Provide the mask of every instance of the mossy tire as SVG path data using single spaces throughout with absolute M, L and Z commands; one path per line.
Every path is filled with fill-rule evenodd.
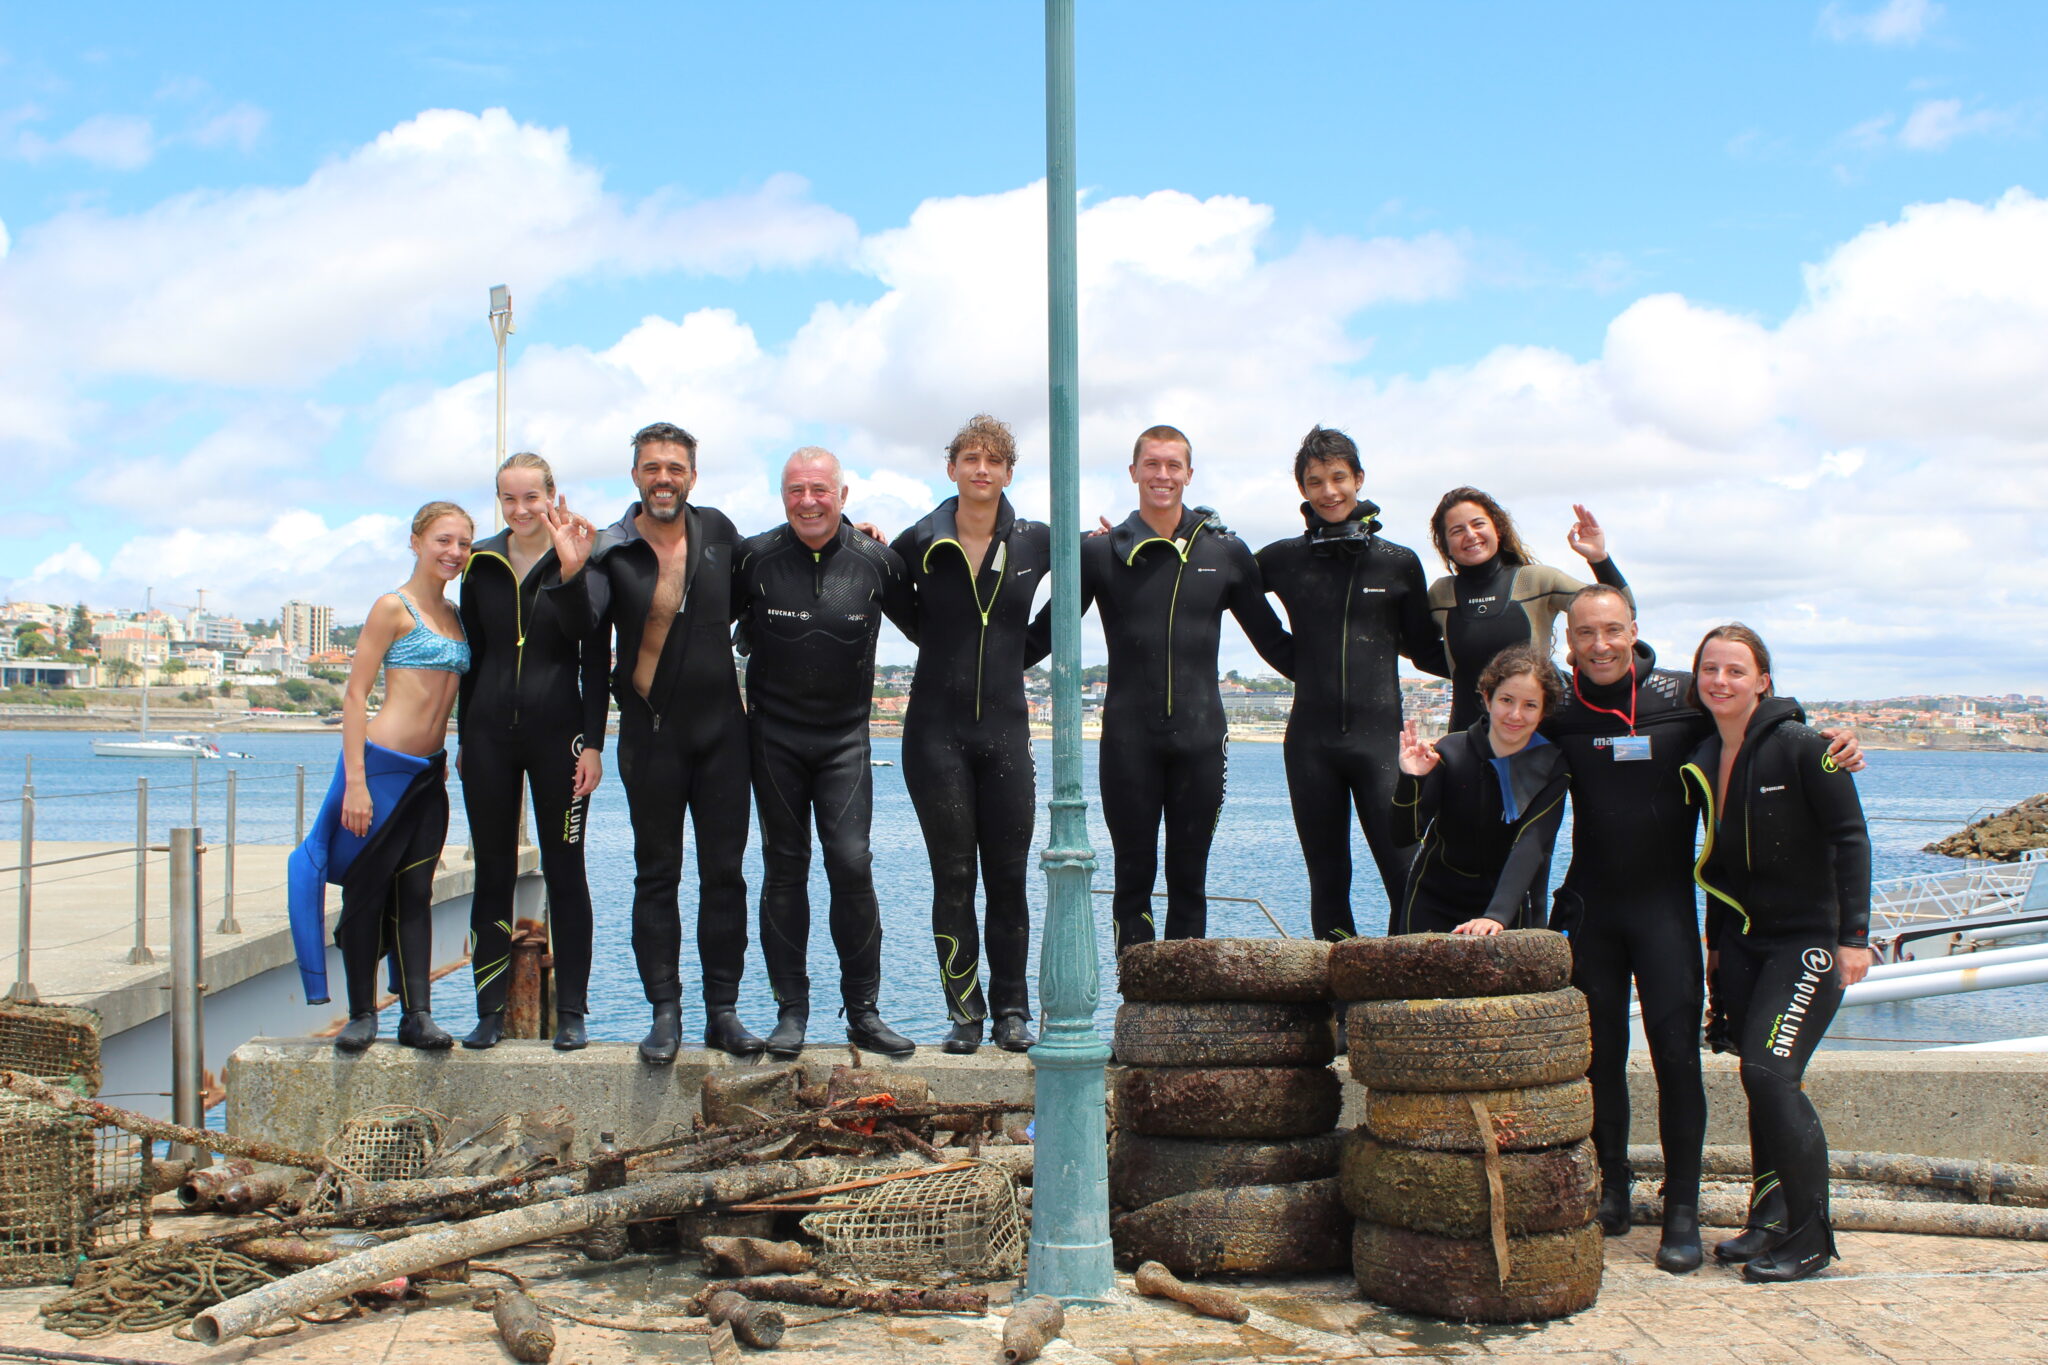
M 1364 1001 L 1482 997 L 1546 992 L 1562 988 L 1570 982 L 1572 959 L 1567 938 L 1551 930 L 1521 929 L 1490 935 L 1412 934 L 1383 937 L 1356 937 L 1334 945 L 1330 958 L 1330 985 L 1333 998 L 1346 1001 Z
M 1348 1058 L 1353 1077 L 1373 1090 L 1458 1091 L 1506 1089 L 1558 1083 L 1583 1077 L 1592 1061 L 1590 1029 L 1584 994 L 1570 987 L 1550 992 L 1464 999 L 1413 999 L 1356 1003 L 1348 1010 Z
M 1430 1151 L 1386 1145 L 1356 1130 L 1345 1139 L 1339 1180 L 1347 1210 L 1360 1219 L 1453 1238 L 1490 1237 L 1491 1203 L 1483 1154 Z M 1561 1147 L 1503 1154 L 1500 1161 L 1507 1232 L 1514 1236 L 1576 1228 L 1593 1219 L 1599 1199 L 1598 1165 L 1591 1142 L 1583 1141 Z
M 1131 1265 L 1154 1259 L 1182 1277 L 1222 1274 L 1304 1274 L 1343 1269 L 1347 1261 L 1352 1220 L 1343 1207 L 1334 1177 L 1315 1181 L 1197 1191 L 1163 1200 L 1111 1220 L 1112 1241 L 1119 1259 Z
M 1109 1162 L 1109 1191 L 1112 1202 L 1128 1210 L 1196 1191 L 1273 1184 L 1290 1184 L 1336 1176 L 1344 1139 L 1340 1132 L 1276 1141 L 1155 1137 L 1120 1131 L 1112 1141 Z
M 1242 1001 L 1161 1002 L 1137 1001 L 1124 1003 L 1117 1011 L 1113 1046 L 1117 1060 L 1127 1065 L 1162 1066 L 1323 1066 L 1335 1055 L 1328 1005 L 1318 1003 L 1283 1003 Z
M 1508 1239 L 1510 1268 L 1505 1284 L 1499 1282 L 1491 1240 L 1448 1238 L 1363 1220 L 1354 1225 L 1353 1270 L 1363 1296 L 1394 1309 L 1468 1322 L 1517 1322 L 1555 1319 L 1584 1310 L 1597 1300 L 1603 1269 L 1602 1233 L 1596 1224 Z
M 1488 1111 L 1498 1147 L 1503 1151 L 1524 1151 L 1578 1142 L 1591 1134 L 1593 1122 L 1591 1084 L 1580 1080 L 1553 1085 L 1476 1093 Z M 1366 1094 L 1363 1125 L 1369 1135 L 1385 1143 L 1437 1151 L 1478 1152 L 1485 1146 L 1469 1102 L 1473 1093 L 1374 1091 Z
M 1158 1137 L 1185 1137 L 1283 1139 L 1326 1133 L 1335 1126 L 1341 1107 L 1341 1083 L 1329 1067 L 1297 1068 L 1133 1067 L 1124 1071 L 1116 1086 L 1116 1118 L 1118 1130 Z
M 1131 945 L 1118 956 L 1120 990 L 1124 1000 L 1308 1002 L 1327 1001 L 1330 944 L 1314 939 L 1173 939 Z

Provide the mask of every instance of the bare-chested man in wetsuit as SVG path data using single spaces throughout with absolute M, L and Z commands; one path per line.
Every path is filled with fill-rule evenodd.
M 681 1042 L 681 922 L 678 902 L 686 809 L 694 829 L 698 868 L 697 943 L 702 966 L 706 1045 L 737 1055 L 758 1054 L 764 1046 L 735 1013 L 746 948 L 746 890 L 742 871 L 750 798 L 747 730 L 731 647 L 731 582 L 738 535 L 725 514 L 687 501 L 696 480 L 697 440 L 680 427 L 662 421 L 644 428 L 634 436 L 632 477 L 641 499 L 596 540 L 586 572 L 596 631 L 617 631 L 611 687 L 621 712 L 618 761 L 633 826 L 636 870 L 631 942 L 654 1022 L 639 1051 L 648 1063 L 673 1063 Z

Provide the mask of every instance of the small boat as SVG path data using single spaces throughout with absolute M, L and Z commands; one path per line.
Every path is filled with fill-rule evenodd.
M 93 740 L 92 745 L 95 756 L 124 758 L 219 759 L 227 757 L 217 744 L 200 736 L 187 734 L 159 738 L 141 737 L 131 740 Z
M 888 768 L 896 766 L 892 760 L 871 758 L 870 763 L 872 767 Z

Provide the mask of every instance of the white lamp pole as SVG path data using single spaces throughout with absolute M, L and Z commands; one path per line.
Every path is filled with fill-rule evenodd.
M 489 483 L 494 530 L 503 528 L 502 513 L 498 506 L 495 482 L 497 471 L 506 457 L 507 402 L 506 397 L 506 342 L 508 335 L 515 331 L 512 305 L 508 286 L 498 285 L 490 289 L 489 321 L 495 338 L 497 351 L 496 429 L 495 452 Z

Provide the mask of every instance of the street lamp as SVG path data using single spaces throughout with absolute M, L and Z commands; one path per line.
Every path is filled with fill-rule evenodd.
M 506 457 L 506 339 L 515 329 L 509 287 L 501 284 L 490 289 L 489 322 L 495 338 L 497 351 L 496 424 L 495 454 L 488 486 L 492 489 L 491 500 L 494 511 L 494 529 L 502 528 L 502 513 L 498 506 L 495 487 L 496 473 Z

